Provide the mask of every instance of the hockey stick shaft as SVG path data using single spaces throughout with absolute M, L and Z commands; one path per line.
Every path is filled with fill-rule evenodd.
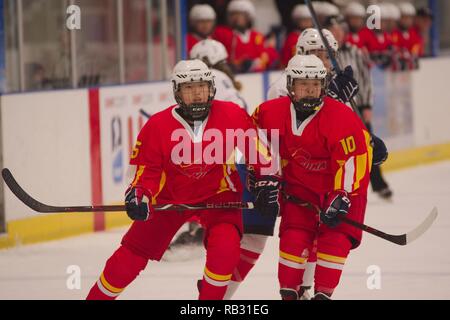
M 384 238 L 386 234 L 386 233 L 383 232 L 363 224 L 357 222 L 350 219 L 346 217 L 340 217 L 340 220 L 343 222 L 353 226 L 359 229 L 375 235 Z M 285 194 L 286 199 L 300 206 L 302 206 L 314 211 L 318 214 L 321 212 L 320 208 L 317 206 L 298 198 L 294 196 Z
M 324 44 L 328 53 L 329 58 L 334 68 L 337 73 L 340 73 L 342 70 L 332 50 L 327 38 L 324 35 L 319 21 L 316 13 L 312 4 L 311 0 L 305 0 L 305 2 L 309 9 L 315 26 L 319 33 L 322 41 Z M 350 103 L 351 107 L 353 110 L 363 122 L 364 124 L 364 120 L 360 112 L 355 103 L 353 97 L 351 100 L 350 98 Z
M 88 206 L 53 206 L 42 203 L 31 197 L 18 183 L 13 176 L 9 169 L 5 168 L 2 171 L 2 177 L 6 184 L 15 196 L 26 205 L 35 211 L 42 213 L 62 213 L 85 212 L 109 212 L 126 211 L 125 205 L 110 205 Z M 170 204 L 158 205 L 152 206 L 157 211 L 184 211 L 188 210 L 223 209 L 251 209 L 254 207 L 252 202 L 227 202 L 223 203 L 187 204 Z
M 141 114 L 142 115 L 148 119 L 152 116 L 143 109 L 140 109 L 139 111 Z

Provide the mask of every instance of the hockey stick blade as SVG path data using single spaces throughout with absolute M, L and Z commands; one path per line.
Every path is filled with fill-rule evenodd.
M 428 230 L 436 219 L 438 215 L 438 210 L 435 206 L 433 209 L 425 220 L 417 227 L 413 230 L 407 233 L 406 236 L 406 244 L 408 244 L 412 242 L 418 238 Z
M 34 211 L 42 213 L 53 213 L 88 212 L 122 212 L 126 211 L 125 205 L 87 206 L 72 206 L 68 207 L 62 206 L 52 206 L 44 204 L 31 197 L 16 181 L 9 169 L 5 168 L 2 171 L 2 176 L 4 181 L 11 191 L 17 198 Z M 253 209 L 254 207 L 252 202 L 228 202 L 224 203 L 218 203 L 196 204 L 191 205 L 185 204 L 172 204 L 156 205 L 152 207 L 157 211 L 177 211 L 215 209 Z
M 386 233 L 366 225 L 358 223 L 352 220 L 345 217 L 341 217 L 341 221 L 358 228 L 371 234 L 384 239 L 392 243 L 403 246 L 409 244 L 418 238 L 426 232 L 431 226 L 437 217 L 439 212 L 435 206 L 421 224 L 411 231 L 407 233 L 399 235 L 394 235 Z

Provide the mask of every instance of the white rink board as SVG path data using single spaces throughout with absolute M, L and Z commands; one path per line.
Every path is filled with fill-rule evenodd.
M 412 81 L 412 98 L 414 110 L 413 120 L 414 122 L 414 137 L 415 145 L 421 146 L 446 142 L 450 141 L 450 90 L 448 84 L 449 82 L 448 77 L 450 73 L 450 58 L 424 59 L 420 61 L 420 65 L 421 69 L 413 74 Z
M 129 164 L 129 157 L 131 149 L 134 145 L 141 126 L 147 121 L 146 117 L 139 113 L 141 108 L 150 115 L 154 114 L 176 103 L 173 98 L 171 83 L 167 82 L 160 82 L 160 83 L 125 86 L 108 87 L 100 89 L 100 112 L 102 175 L 102 181 L 103 199 L 104 203 L 110 203 L 121 201 L 125 190 L 133 177 L 133 172 L 130 172 Z
M 1 97 L 3 153 L 4 166 L 10 169 L 20 184 L 34 197 L 45 203 L 57 205 L 84 204 L 91 202 L 89 126 L 88 90 L 68 90 L 61 91 L 8 95 Z M 5 208 L 7 221 L 30 217 L 31 210 L 24 205 L 5 187 Z

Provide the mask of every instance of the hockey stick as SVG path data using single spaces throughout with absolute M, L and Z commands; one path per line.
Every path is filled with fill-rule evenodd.
M 2 171 L 2 177 L 8 187 L 17 198 L 34 211 L 42 213 L 62 213 L 85 212 L 109 212 L 126 211 L 125 205 L 75 206 L 53 206 L 44 204 L 31 197 L 16 181 L 9 169 L 5 168 Z M 180 211 L 193 210 L 216 209 L 253 209 L 254 207 L 252 202 L 228 202 L 224 203 L 188 204 L 171 204 L 157 205 L 152 207 L 157 211 Z
M 139 111 L 141 114 L 142 115 L 148 119 L 152 116 L 143 109 L 140 109 Z
M 412 242 L 418 238 L 428 230 L 436 219 L 438 215 L 438 211 L 435 206 L 425 219 L 414 229 L 407 233 L 399 235 L 395 235 L 389 234 L 366 225 L 355 221 L 346 217 L 340 217 L 341 221 L 366 232 L 393 243 L 404 246 Z M 301 206 L 306 207 L 320 214 L 320 208 L 308 202 L 302 200 L 291 195 L 285 194 L 286 199 L 296 204 Z
M 318 31 L 323 42 L 325 46 L 329 57 L 334 68 L 337 73 L 341 72 L 342 70 L 332 50 L 327 38 L 324 35 L 319 20 L 318 21 L 317 15 L 312 4 L 311 0 L 305 0 L 305 2 L 308 7 L 312 17 L 315 26 Z M 362 116 L 354 101 L 353 97 L 351 100 L 350 98 L 350 103 L 351 107 L 353 110 L 363 122 L 364 123 L 363 117 Z

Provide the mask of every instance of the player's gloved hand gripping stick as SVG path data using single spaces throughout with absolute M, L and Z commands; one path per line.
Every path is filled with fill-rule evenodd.
M 315 205 L 291 195 L 284 194 L 286 200 L 294 203 L 300 206 L 306 207 L 320 215 L 321 221 L 327 224 L 327 219 L 331 219 L 331 223 L 336 223 L 337 218 L 341 222 L 348 224 L 354 227 L 395 244 L 404 246 L 417 239 L 429 229 L 437 217 L 438 211 L 435 206 L 421 224 L 411 231 L 407 233 L 399 235 L 394 235 L 386 233 L 364 224 L 357 222 L 346 217 L 346 215 L 350 206 L 346 206 L 348 200 L 344 200 L 345 195 L 339 195 L 336 197 L 331 197 L 328 202 L 329 206 L 324 210 Z M 340 198 L 338 203 L 334 201 L 338 198 Z M 335 210 L 330 209 L 333 205 Z

